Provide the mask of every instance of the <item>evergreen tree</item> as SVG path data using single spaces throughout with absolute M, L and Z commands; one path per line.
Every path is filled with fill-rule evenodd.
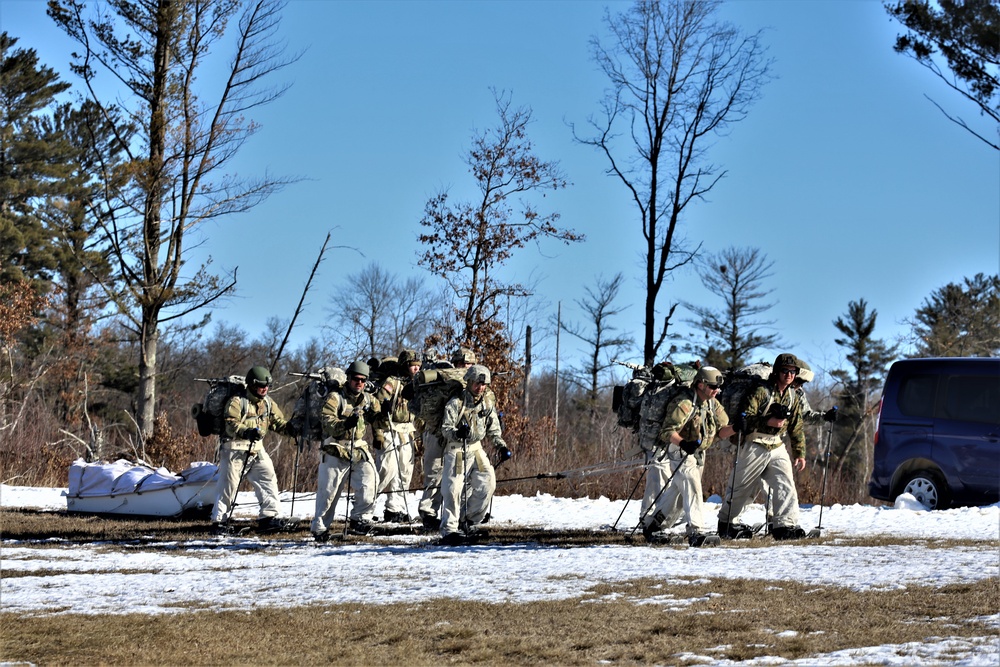
M 916 356 L 921 357 L 946 356 L 976 356 L 987 357 L 1000 355 L 1000 275 L 987 276 L 980 273 L 971 279 L 965 278 L 962 284 L 950 283 L 932 293 L 917 311 L 912 325 Z
M 0 32 L 0 283 L 27 279 L 43 281 L 35 285 L 43 291 L 55 265 L 50 235 L 38 215 L 37 208 L 42 198 L 59 191 L 68 173 L 70 146 L 44 122 L 46 110 L 52 106 L 56 97 L 69 87 L 52 69 L 39 64 L 37 53 L 32 49 L 14 48 L 18 40 Z
M 839 394 L 839 417 L 835 429 L 836 436 L 833 454 L 838 458 L 837 473 L 842 475 L 846 468 L 859 480 L 867 476 L 865 467 L 870 459 L 867 449 L 874 435 L 874 424 L 878 403 L 878 396 L 888 365 L 897 357 L 897 347 L 887 345 L 884 341 L 874 338 L 877 315 L 877 310 L 869 310 L 865 299 L 849 302 L 847 313 L 834 321 L 834 325 L 843 336 L 834 342 L 845 349 L 848 368 L 831 371 L 831 375 L 841 383 L 843 388 Z

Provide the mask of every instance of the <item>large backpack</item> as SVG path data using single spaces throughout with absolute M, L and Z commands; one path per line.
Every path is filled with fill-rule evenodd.
M 223 435 L 225 427 L 225 411 L 229 401 L 234 396 L 244 396 L 246 391 L 246 381 L 244 377 L 236 375 L 223 378 L 196 379 L 208 383 L 209 387 L 201 402 L 192 406 L 192 415 L 196 421 L 199 435 L 206 437 L 213 435 Z
M 612 408 L 617 415 L 619 425 L 640 433 L 640 442 L 643 442 L 643 431 L 650 431 L 652 427 L 651 422 L 658 418 L 662 422 L 663 411 L 670 398 L 676 395 L 677 391 L 663 393 L 668 388 L 689 387 L 700 366 L 699 362 L 676 364 L 666 361 L 657 364 L 651 369 L 647 367 L 623 363 L 633 370 L 632 379 L 623 386 L 616 386 L 613 393 Z
M 749 397 L 757 388 L 764 385 L 771 374 L 772 366 L 766 362 L 759 362 L 734 370 L 727 371 L 723 385 L 717 399 L 723 407 L 732 422 L 736 420 L 738 415 L 745 411 Z
M 336 367 L 327 367 L 314 374 L 309 374 L 310 381 L 304 388 L 294 404 L 290 423 L 297 433 L 301 434 L 308 440 L 323 440 L 321 416 L 323 408 L 330 393 L 338 391 L 346 384 L 347 377 L 344 370 Z
M 450 399 L 461 395 L 465 387 L 465 381 L 464 376 L 467 369 L 445 368 L 422 369 L 415 377 L 414 399 L 410 402 L 410 408 L 424 423 L 424 428 L 434 434 L 440 436 L 445 407 Z

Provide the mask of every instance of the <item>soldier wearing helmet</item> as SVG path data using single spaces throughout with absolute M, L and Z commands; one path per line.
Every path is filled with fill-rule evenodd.
M 213 532 L 222 533 L 226 531 L 239 485 L 244 478 L 251 483 L 260 507 L 257 525 L 262 532 L 275 532 L 283 527 L 284 523 L 279 517 L 279 492 L 273 463 L 263 446 L 263 439 L 269 430 L 295 438 L 295 430 L 285 419 L 280 409 L 267 395 L 272 381 L 271 373 L 264 366 L 254 366 L 246 373 L 246 394 L 231 397 L 226 407 L 224 433 L 220 438 L 218 495 L 211 517 Z
M 729 438 L 734 432 L 728 416 L 716 397 L 723 383 L 723 374 L 713 366 L 703 366 L 697 372 L 690 388 L 681 389 L 667 405 L 656 445 L 665 449 L 663 460 L 669 467 L 667 471 L 669 482 L 643 517 L 643 533 L 647 541 L 654 543 L 673 543 L 682 541 L 681 536 L 662 531 L 667 515 L 680 499 L 687 527 L 684 539 L 690 546 L 705 546 L 718 544 L 719 538 L 706 529 L 702 509 L 702 466 L 704 452 L 719 438 Z
M 439 514 L 442 500 L 441 491 L 441 480 L 445 441 L 427 429 L 421 431 L 423 483 L 423 491 L 419 505 L 419 515 L 426 530 L 438 530 L 440 526 Z M 477 362 L 477 356 L 470 348 L 461 346 L 453 351 L 448 361 L 439 362 L 439 366 L 463 369 Z
M 442 463 L 441 491 L 442 497 L 440 529 L 442 545 L 461 545 L 474 536 L 487 513 L 496 483 L 495 470 L 483 447 L 484 440 L 491 441 L 501 461 L 509 459 L 511 454 L 502 437 L 502 427 L 494 402 L 488 399 L 491 376 L 490 370 L 481 364 L 470 365 L 465 374 L 466 386 L 462 394 L 451 399 L 446 405 L 441 431 L 446 441 Z
M 823 422 L 832 422 L 836 420 L 837 416 L 837 408 L 835 407 L 823 412 L 812 409 L 804 389 L 804 385 L 814 379 L 814 373 L 807 363 L 801 359 L 797 359 L 799 370 L 798 374 L 793 382 L 793 386 L 797 392 L 799 392 L 802 405 L 802 416 L 805 423 L 810 424 L 817 424 Z
M 330 536 L 329 529 L 335 514 L 335 501 L 345 489 L 344 497 L 349 496 L 349 489 L 354 488 L 354 501 L 350 510 L 348 531 L 354 534 L 367 535 L 374 529 L 374 510 L 377 482 L 377 472 L 371 451 L 365 439 L 366 426 L 374 423 L 379 417 L 380 405 L 377 399 L 364 390 L 370 374 L 369 364 L 359 360 L 351 363 L 346 370 L 347 382 L 341 389 L 330 393 L 322 409 L 321 418 L 324 438 L 320 447 L 321 451 L 318 472 L 316 505 L 311 531 L 318 542 L 326 542 Z
M 416 453 L 415 440 L 415 416 L 410 410 L 409 402 L 403 395 L 403 390 L 420 369 L 421 361 L 415 350 L 402 349 L 397 356 L 396 371 L 383 380 L 375 394 L 382 406 L 382 417 L 378 425 L 382 447 L 377 449 L 375 453 L 378 470 L 378 493 L 386 493 L 386 499 L 383 520 L 387 522 L 408 522 L 412 520 L 406 505 L 405 491 L 409 488 L 413 473 Z
M 806 446 L 803 426 L 801 394 L 792 386 L 800 370 L 800 361 L 791 353 L 782 353 L 777 356 L 768 380 L 750 394 L 745 414 L 745 434 L 735 462 L 734 481 L 720 510 L 719 517 L 719 535 L 725 538 L 751 537 L 745 525 L 738 523 L 738 517 L 756 494 L 762 479 L 772 491 L 773 511 L 771 521 L 773 537 L 779 540 L 805 538 L 805 532 L 798 524 L 799 513 L 798 498 L 793 477 L 793 465 L 782 439 L 783 435 L 789 438 L 794 457 L 794 470 L 804 470 Z

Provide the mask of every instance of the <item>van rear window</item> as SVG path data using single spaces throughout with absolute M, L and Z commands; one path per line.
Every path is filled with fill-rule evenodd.
M 903 379 L 900 386 L 898 401 L 900 412 L 904 415 L 914 417 L 933 417 L 938 375 L 913 375 Z

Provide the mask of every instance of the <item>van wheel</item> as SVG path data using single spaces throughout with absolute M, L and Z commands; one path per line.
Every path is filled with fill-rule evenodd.
M 930 509 L 943 509 L 948 506 L 947 491 L 947 486 L 935 472 L 923 470 L 909 476 L 901 492 L 913 495 L 917 500 Z

